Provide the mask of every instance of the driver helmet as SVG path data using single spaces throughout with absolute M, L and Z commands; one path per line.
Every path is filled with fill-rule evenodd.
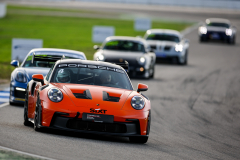
M 56 79 L 57 82 L 60 83 L 70 83 L 71 80 L 70 73 L 68 70 L 64 69 L 60 69 L 58 72 Z
M 37 61 L 36 64 L 37 67 L 47 67 L 47 62 L 39 61 Z
M 100 80 L 102 84 L 104 84 L 111 83 L 112 77 L 110 73 L 106 71 L 105 71 L 101 73 L 100 76 Z

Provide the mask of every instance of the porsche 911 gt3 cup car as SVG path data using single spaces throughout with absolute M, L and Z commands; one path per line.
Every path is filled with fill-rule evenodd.
M 103 134 L 107 135 L 124 136 L 129 137 L 131 142 L 146 143 L 150 132 L 151 112 L 150 100 L 144 95 L 139 92 L 146 91 L 149 86 L 142 84 L 138 84 L 138 88 L 135 92 L 126 72 L 121 66 L 105 62 L 97 61 L 92 61 L 76 59 L 67 60 L 63 59 L 56 62 L 45 77 L 41 74 L 36 74 L 32 76 L 33 79 L 28 83 L 25 103 L 24 108 L 24 125 L 29 125 L 31 122 L 34 123 L 34 129 L 37 131 L 43 128 L 49 128 L 88 133 Z
M 26 57 L 19 68 L 18 65 L 19 67 L 19 63 L 17 60 L 13 60 L 11 63 L 12 66 L 17 67 L 11 74 L 10 91 L 9 103 L 12 104 L 24 104 L 25 98 L 25 94 L 28 82 L 32 79 L 32 75 L 35 74 L 42 74 L 45 76 L 48 72 L 49 70 L 55 62 L 48 61 L 50 62 L 36 61 L 32 62 L 32 60 L 33 54 L 37 55 L 52 56 L 57 56 L 62 57 L 62 55 L 65 55 L 67 59 L 68 58 L 86 59 L 85 54 L 82 52 L 75 51 L 71 50 L 60 49 L 42 48 L 37 48 L 39 49 L 34 49 L 29 52 Z
M 146 34 L 144 35 L 144 39 L 146 39 L 147 43 L 151 49 L 151 51 L 155 52 L 157 60 L 158 59 L 170 59 L 176 61 L 180 64 L 185 65 L 188 63 L 188 56 L 189 44 L 188 40 L 183 38 L 182 36 L 178 31 L 165 29 L 149 29 L 151 30 L 147 30 Z
M 155 54 L 151 52 L 147 49 L 146 41 L 144 39 L 135 37 L 117 36 L 113 36 L 111 37 L 107 37 L 105 41 L 103 43 L 101 47 L 99 47 L 95 45 L 95 48 L 97 51 L 94 55 L 93 59 L 96 60 L 115 63 L 121 63 L 125 61 L 129 62 L 129 71 L 128 73 L 130 77 L 154 78 L 154 70 L 156 58 Z
M 201 42 L 211 40 L 221 40 L 226 42 L 230 44 L 235 44 L 236 34 L 236 29 L 235 27 L 231 25 L 230 21 L 226 19 L 214 18 L 208 18 L 210 19 L 206 19 L 205 24 L 199 27 L 198 33 L 199 35 L 199 41 Z

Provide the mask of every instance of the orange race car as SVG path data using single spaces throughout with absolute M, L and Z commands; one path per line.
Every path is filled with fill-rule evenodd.
M 33 56 L 33 60 L 52 61 L 57 61 L 50 70 L 48 74 L 44 77 L 40 74 L 36 74 L 32 76 L 32 80 L 28 84 L 26 94 L 24 109 L 24 125 L 29 125 L 34 122 L 34 128 L 37 132 L 43 128 L 63 129 L 63 130 L 110 135 L 122 136 L 129 137 L 130 142 L 141 143 L 146 143 L 150 132 L 151 110 L 150 100 L 140 92 L 148 90 L 148 86 L 143 84 L 138 84 L 138 88 L 135 92 L 129 78 L 124 68 L 118 65 L 106 62 L 82 60 L 78 59 L 65 59 L 57 60 L 57 58 L 51 57 L 39 57 Z M 125 68 L 128 64 L 124 64 Z

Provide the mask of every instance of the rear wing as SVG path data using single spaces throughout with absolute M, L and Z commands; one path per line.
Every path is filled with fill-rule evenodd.
M 55 62 L 62 59 L 66 59 L 65 58 L 64 54 L 63 56 L 53 55 L 35 55 L 35 53 L 33 53 L 32 59 L 32 63 L 35 61 L 42 61 L 51 62 Z
M 125 60 L 124 62 L 120 63 L 115 63 L 115 64 L 120 66 L 125 69 L 126 72 L 128 72 L 129 67 L 129 63 Z

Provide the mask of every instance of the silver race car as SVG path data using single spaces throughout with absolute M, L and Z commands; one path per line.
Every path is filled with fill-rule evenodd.
M 206 19 L 205 24 L 199 27 L 198 33 L 199 35 L 199 41 L 201 42 L 211 40 L 220 40 L 226 42 L 230 44 L 235 44 L 236 34 L 236 29 L 235 27 L 231 25 L 230 21 L 226 19 L 216 18 L 208 18 L 210 19 Z
M 123 63 L 127 61 L 129 66 L 128 73 L 129 76 L 132 77 L 149 78 L 153 78 L 154 76 L 154 69 L 156 58 L 155 54 L 153 52 L 149 52 L 149 50 L 147 47 L 146 41 L 144 39 L 136 37 L 118 36 L 112 36 L 106 38 L 101 47 L 100 47 L 96 45 L 93 48 L 97 50 L 94 55 L 93 59 L 96 60 L 114 63 Z
M 182 65 L 187 65 L 188 60 L 188 56 L 189 42 L 186 38 L 185 40 L 180 33 L 180 32 L 174 30 L 162 29 L 149 29 L 151 30 L 147 30 L 146 34 L 144 35 L 144 39 L 146 39 L 147 43 L 151 49 L 151 51 L 155 52 L 157 60 L 158 59 L 170 59 L 177 62 Z

